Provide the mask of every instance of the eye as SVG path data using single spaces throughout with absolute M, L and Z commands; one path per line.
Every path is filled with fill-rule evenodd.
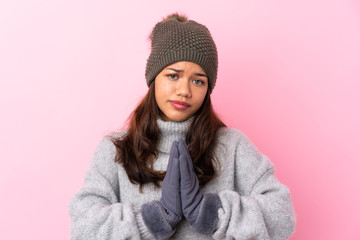
M 192 81 L 194 82 L 192 83 L 195 83 L 197 85 L 204 85 L 205 84 L 204 81 L 196 79 Z
M 169 77 L 171 79 L 175 80 L 179 78 L 177 74 L 168 74 L 167 77 Z

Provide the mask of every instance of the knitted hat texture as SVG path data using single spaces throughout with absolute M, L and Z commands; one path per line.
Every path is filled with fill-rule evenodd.
M 155 24 L 152 35 L 151 52 L 147 62 L 145 75 L 148 87 L 158 74 L 167 66 L 179 61 L 188 61 L 193 62 L 201 66 L 207 75 L 208 78 L 210 93 L 213 89 L 217 78 L 218 58 L 216 46 L 208 29 L 203 25 L 191 20 L 181 22 L 175 19 L 165 21 Z

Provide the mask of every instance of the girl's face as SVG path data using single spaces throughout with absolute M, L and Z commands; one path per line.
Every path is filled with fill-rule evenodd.
M 183 121 L 194 115 L 198 111 L 202 104 L 206 95 L 208 87 L 208 80 L 206 75 L 202 68 L 196 63 L 185 61 L 181 61 L 170 65 L 163 69 L 155 78 L 155 97 L 157 104 L 161 111 L 161 116 L 164 121 Z

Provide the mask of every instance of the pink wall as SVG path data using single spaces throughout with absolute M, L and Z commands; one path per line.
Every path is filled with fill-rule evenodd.
M 179 11 L 208 26 L 217 44 L 220 60 L 218 81 L 212 97 L 216 109 L 228 125 L 239 128 L 274 162 L 278 178 L 291 189 L 298 222 L 293 240 L 326 239 L 360 239 L 360 173 L 360 126 L 359 94 L 360 86 L 360 6 L 358 1 L 337 0 L 277 1 L 187 1 L 88 1 L 0 0 L 0 149 L 1 155 L 0 182 L 0 239 L 69 239 L 70 218 L 67 212 L 67 205 L 74 194 L 80 188 L 93 151 L 103 135 L 121 127 L 135 105 L 147 89 L 144 78 L 145 63 L 149 52 L 149 44 L 146 39 L 153 25 L 168 13 Z

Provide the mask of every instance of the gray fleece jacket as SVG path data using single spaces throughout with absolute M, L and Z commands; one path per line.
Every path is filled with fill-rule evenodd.
M 218 176 L 201 189 L 205 193 L 219 193 L 222 207 L 218 211 L 219 220 L 214 232 L 210 235 L 203 235 L 194 231 L 186 220 L 182 220 L 176 227 L 176 232 L 171 239 L 237 239 L 246 240 L 287 239 L 293 234 L 295 227 L 295 216 L 288 188 L 280 183 L 274 175 L 274 166 L 265 155 L 261 154 L 245 135 L 235 129 L 229 128 L 222 128 L 217 132 L 218 143 L 214 152 L 219 162 Z M 139 193 L 139 186 L 131 183 L 128 178 L 126 172 L 120 164 L 113 162 L 116 152 L 114 144 L 106 136 L 101 140 L 95 151 L 89 168 L 86 174 L 83 186 L 75 195 L 71 201 L 68 209 L 71 216 L 71 239 L 76 240 L 106 239 L 110 240 L 131 239 L 153 239 L 142 218 L 140 209 L 143 204 L 161 198 L 161 189 L 148 184 L 143 187 L 143 193 Z M 165 122 L 158 118 L 160 137 L 158 147 L 159 153 L 154 165 L 154 169 L 166 171 L 172 142 L 181 138 L 185 139 L 186 132 L 192 120 L 191 118 L 183 122 Z M 117 137 L 122 137 L 126 131 L 122 131 L 111 134 Z

